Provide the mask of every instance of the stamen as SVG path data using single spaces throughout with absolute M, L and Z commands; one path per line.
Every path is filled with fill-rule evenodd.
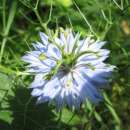
M 43 53 L 42 52 L 39 56 L 40 61 L 41 60 L 45 60 L 47 58 L 45 54 Z

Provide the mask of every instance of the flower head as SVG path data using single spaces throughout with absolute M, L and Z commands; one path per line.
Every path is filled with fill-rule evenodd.
M 33 43 L 34 51 L 30 51 L 22 58 L 25 62 L 29 63 L 28 68 L 28 72 L 35 74 L 35 78 L 31 85 L 32 91 L 32 96 L 37 96 L 37 102 L 39 103 L 48 101 L 49 102 L 54 101 L 58 109 L 62 108 L 65 103 L 71 108 L 76 107 L 74 108 L 79 108 L 82 102 L 83 102 L 87 99 L 95 103 L 99 102 L 102 98 L 101 94 L 100 89 L 106 86 L 108 82 L 108 78 L 110 77 L 112 72 L 115 67 L 111 65 L 105 64 L 104 61 L 108 58 L 109 50 L 105 49 L 101 49 L 105 42 L 99 41 L 100 40 L 95 41 L 90 37 L 80 40 L 80 34 L 78 33 L 74 35 L 70 29 L 65 29 L 67 30 L 62 30 L 58 37 L 56 34 L 52 36 L 48 36 L 40 31 L 41 42 Z

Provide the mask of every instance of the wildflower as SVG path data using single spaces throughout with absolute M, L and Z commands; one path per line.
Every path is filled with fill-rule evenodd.
M 107 85 L 108 79 L 111 75 L 112 72 L 115 67 L 111 65 L 109 65 L 103 62 L 108 58 L 109 50 L 105 49 L 101 49 L 105 44 L 105 42 L 99 40 L 95 41 L 89 37 L 81 40 L 79 33 L 75 34 L 69 29 L 65 29 L 67 30 L 62 30 L 58 37 L 56 34 L 53 36 L 48 36 L 40 31 L 41 42 L 33 43 L 34 51 L 30 51 L 22 58 L 25 62 L 29 63 L 28 68 L 28 72 L 35 74 L 35 78 L 31 85 L 32 91 L 32 96 L 37 96 L 37 103 L 48 102 L 55 102 L 58 109 L 62 108 L 65 103 L 71 108 L 80 108 L 81 103 L 82 103 L 87 99 L 95 103 L 97 103 L 102 100 L 102 98 L 100 90 Z

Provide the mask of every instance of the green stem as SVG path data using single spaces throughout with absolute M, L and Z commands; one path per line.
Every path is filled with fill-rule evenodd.
M 6 10 L 6 0 L 3 0 L 3 33 L 5 31 L 6 19 L 6 12 L 5 14 Z
M 116 130 L 122 130 L 121 129 L 121 123 L 120 119 L 115 110 L 113 107 L 113 106 L 106 93 L 104 91 L 103 95 L 105 100 L 105 104 L 113 117 L 113 118 L 115 121 L 115 126 Z M 118 128 L 119 129 L 117 129 L 117 128 Z
M 37 0 L 34 10 L 35 8 L 37 10 L 39 2 L 39 0 Z
M 44 23 L 41 18 L 37 9 L 34 8 L 34 12 L 37 18 L 40 23 L 41 27 L 44 29 L 47 34 L 48 34 L 47 24 Z
M 2 59 L 4 51 L 4 50 L 7 40 L 7 38 L 5 37 L 2 42 L 0 53 L 0 64 Z
M 96 33 L 94 31 L 91 25 L 85 16 L 76 3 L 75 0 L 73 0 L 73 2 L 75 6 L 79 12 L 82 17 L 85 21 L 89 28 L 92 33 L 93 34 L 97 37 L 98 37 Z
M 5 67 L 1 65 L 0 66 L 0 72 L 7 74 L 14 74 L 18 76 L 21 75 L 29 75 L 29 73 L 25 72 L 16 71 L 11 69 L 7 67 Z
M 47 25 L 51 20 L 52 13 L 53 5 L 53 0 L 51 0 L 51 5 L 50 10 L 49 17 L 46 23 Z
M 57 73 L 63 62 L 62 61 L 58 63 L 54 71 L 54 75 Z
M 16 12 L 17 3 L 16 0 L 14 0 L 11 7 L 9 14 L 7 24 L 5 28 L 4 26 L 6 25 L 3 26 L 4 32 L 4 36 L 1 47 L 0 54 L 0 64 L 3 56 L 5 46 L 7 41 L 7 37 L 9 33 L 13 20 Z M 3 10 L 3 22 L 5 25 L 5 13 Z M 3 2 L 3 6 L 6 6 L 4 4 Z

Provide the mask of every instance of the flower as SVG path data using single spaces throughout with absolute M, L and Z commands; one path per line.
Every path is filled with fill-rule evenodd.
M 35 75 L 35 78 L 31 85 L 32 91 L 32 96 L 37 96 L 37 103 L 50 102 L 55 102 L 58 109 L 60 109 L 66 104 L 71 108 L 80 108 L 81 104 L 87 99 L 94 103 L 97 103 L 102 100 L 101 89 L 108 85 L 108 78 L 110 77 L 115 66 L 110 65 L 103 62 L 108 58 L 109 50 L 105 49 L 100 49 L 105 45 L 105 41 L 94 40 L 90 37 L 81 40 L 79 32 L 74 35 L 71 29 L 62 30 L 59 32 L 59 37 L 57 33 L 48 36 L 40 31 L 41 42 L 33 43 L 34 51 L 30 51 L 24 56 L 22 58 L 25 62 L 29 63 L 27 71 L 30 73 Z

